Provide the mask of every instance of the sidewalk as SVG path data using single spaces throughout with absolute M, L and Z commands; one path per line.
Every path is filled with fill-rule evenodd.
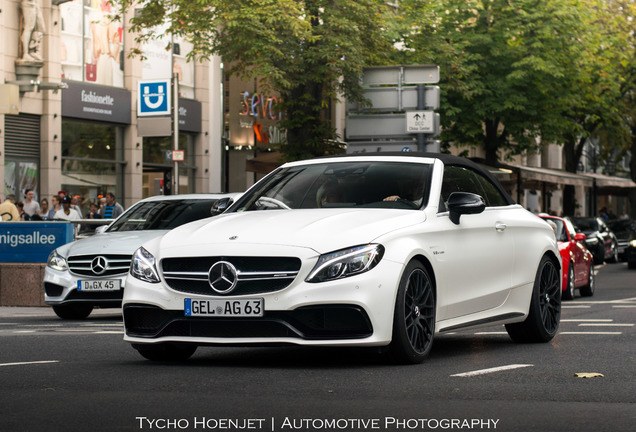
M 0 306 L 0 318 L 23 317 L 57 317 L 54 311 L 49 306 L 39 307 L 22 307 Z M 102 309 L 95 308 L 87 319 L 100 315 L 114 315 L 118 314 L 121 315 L 121 309 L 118 308 Z

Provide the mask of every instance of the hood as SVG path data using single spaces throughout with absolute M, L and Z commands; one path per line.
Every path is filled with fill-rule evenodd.
M 389 232 L 408 226 L 423 222 L 426 218 L 424 211 L 410 210 L 376 209 L 308 209 L 304 210 L 273 210 L 229 213 L 204 221 L 195 222 L 172 230 L 161 239 L 161 249 L 176 252 L 191 250 L 197 246 L 230 244 L 235 247 L 242 244 L 287 246 L 309 248 L 319 253 L 324 253 L 347 247 L 373 242 L 379 237 Z
M 109 254 L 125 254 L 132 255 L 134 251 L 147 241 L 165 234 L 168 230 L 148 230 L 144 231 L 129 231 L 98 234 L 84 239 L 78 240 L 58 248 L 58 250 L 63 256 L 80 255 Z

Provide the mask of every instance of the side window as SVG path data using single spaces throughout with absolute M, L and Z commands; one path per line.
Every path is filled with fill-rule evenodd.
M 442 183 L 441 200 L 439 210 L 440 212 L 447 211 L 446 204 L 451 193 L 456 192 L 468 192 L 477 194 L 483 197 L 484 193 L 482 188 L 476 176 L 472 171 L 462 167 L 454 166 L 445 166 L 444 171 L 444 175 Z
M 440 212 L 447 211 L 446 204 L 451 193 L 456 192 L 470 192 L 482 196 L 486 202 L 486 206 L 503 206 L 507 205 L 507 201 L 491 181 L 482 175 L 466 168 L 455 166 L 445 166 L 444 173 L 439 210 Z
M 504 197 L 491 181 L 487 178 L 478 173 L 474 173 L 481 185 L 484 191 L 482 197 L 485 199 L 487 206 L 506 206 L 508 203 Z

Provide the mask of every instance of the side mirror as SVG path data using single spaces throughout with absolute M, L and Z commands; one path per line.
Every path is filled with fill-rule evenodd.
M 101 234 L 105 232 L 109 225 L 99 225 L 95 230 L 95 234 Z
M 212 216 L 215 216 L 220 214 L 224 212 L 233 204 L 233 200 L 229 197 L 225 197 L 218 200 L 213 204 L 211 208 L 211 212 Z
M 584 242 L 586 239 L 586 235 L 582 233 L 576 233 L 574 237 L 574 240 L 580 242 Z
M 460 216 L 467 214 L 478 214 L 484 211 L 486 206 L 484 199 L 480 196 L 476 194 L 464 192 L 454 192 L 450 194 L 447 204 L 451 221 L 455 224 L 459 224 Z

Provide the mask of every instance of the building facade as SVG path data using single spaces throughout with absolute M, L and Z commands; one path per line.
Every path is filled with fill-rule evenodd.
M 62 190 L 79 197 L 85 208 L 100 195 L 111 192 L 127 207 L 142 198 L 169 191 L 170 179 L 178 171 L 178 189 L 174 193 L 222 191 L 222 68 L 218 59 L 203 63 L 185 61 L 191 46 L 186 41 L 169 37 L 143 47 L 146 59 L 130 58 L 127 54 L 135 44 L 134 35 L 127 31 L 125 17 L 122 22 L 113 21 L 116 12 L 107 0 L 0 0 L 0 32 L 4 41 L 0 64 L 0 176 L 4 181 L 2 195 L 15 194 L 18 200 L 22 199 L 25 189 L 34 189 L 38 198 L 50 197 Z M 137 114 L 139 82 L 157 79 L 178 80 L 178 141 L 172 136 L 172 119 L 170 115 L 154 119 L 156 127 L 148 127 Z M 184 150 L 184 160 L 176 163 L 171 158 L 173 149 Z

